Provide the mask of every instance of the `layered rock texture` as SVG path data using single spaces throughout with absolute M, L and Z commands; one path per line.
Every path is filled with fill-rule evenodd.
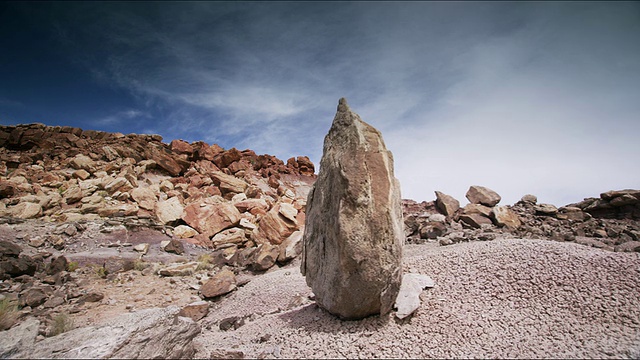
M 131 237 L 131 231 L 140 228 L 158 230 L 174 240 L 168 251 L 173 251 L 180 242 L 211 249 L 225 251 L 225 261 L 228 265 L 251 266 L 265 270 L 276 263 L 257 259 L 261 248 L 274 246 L 277 255 L 279 245 L 294 232 L 302 230 L 307 195 L 315 178 L 313 163 L 305 155 L 289 159 L 285 162 L 271 155 L 258 155 L 252 150 L 225 149 L 199 141 L 191 143 L 176 139 L 166 144 L 159 135 L 146 135 L 111 133 L 68 127 L 53 127 L 40 124 L 0 126 L 0 221 L 15 222 L 33 219 L 70 225 L 92 223 L 122 225 L 126 228 L 122 242 Z M 42 245 L 55 244 L 60 251 L 82 239 L 83 225 L 72 233 L 45 234 L 34 243 Z M 297 256 L 300 248 L 287 243 L 289 260 Z
M 360 119 L 349 107 L 344 98 L 339 101 L 338 109 L 331 128 L 325 138 L 320 170 L 317 181 L 308 196 L 301 271 L 306 277 L 307 284 L 313 289 L 317 303 L 330 312 L 344 319 L 357 319 L 376 314 L 385 314 L 391 310 L 401 283 L 401 265 L 404 237 L 399 183 L 394 176 L 392 153 L 386 149 L 380 132 Z

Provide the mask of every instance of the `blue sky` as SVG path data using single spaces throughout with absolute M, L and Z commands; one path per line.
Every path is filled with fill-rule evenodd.
M 562 205 L 612 189 L 640 188 L 640 7 L 639 2 L 134 2 L 0 2 L 0 124 L 36 122 L 126 133 L 158 133 L 166 139 L 202 140 L 229 148 L 249 149 L 286 158 L 306 154 L 318 165 L 322 152 L 322 142 L 332 122 L 339 97 L 346 97 L 352 109 L 381 131 L 393 155 L 404 198 L 433 201 L 435 189 L 451 194 L 465 203 L 464 194 L 470 185 L 486 185 L 502 195 L 504 204 L 512 204 L 527 192 L 537 195 L 540 201 Z

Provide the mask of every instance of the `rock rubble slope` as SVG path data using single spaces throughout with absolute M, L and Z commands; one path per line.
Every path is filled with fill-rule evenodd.
M 205 357 L 225 349 L 237 351 L 249 358 L 262 356 L 288 358 L 638 358 L 640 354 L 640 253 L 616 253 L 572 243 L 562 243 L 543 240 L 499 239 L 494 241 L 462 243 L 444 247 L 408 245 L 405 252 L 405 271 L 430 274 L 436 286 L 421 293 L 422 305 L 412 317 L 401 321 L 386 317 L 370 317 L 356 321 L 343 322 L 306 299 L 309 294 L 301 275 L 295 268 L 278 270 L 254 280 L 232 296 L 221 300 L 205 320 L 212 330 L 204 332 L 195 339 L 203 346 L 197 355 Z M 234 330 L 219 330 L 213 325 L 220 322 L 223 313 L 245 319 L 243 325 Z M 236 305 L 241 301 L 245 305 L 241 309 Z

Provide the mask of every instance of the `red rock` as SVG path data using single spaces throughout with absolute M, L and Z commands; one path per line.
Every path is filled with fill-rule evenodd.
M 466 198 L 473 204 L 481 204 L 490 207 L 492 207 L 499 203 L 502 198 L 494 191 L 485 187 L 473 185 L 469 189 L 466 194 Z
M 207 198 L 207 199 L 190 204 L 184 210 L 182 218 L 187 224 L 202 234 L 206 234 L 212 236 L 223 230 L 237 225 L 240 220 L 240 212 L 231 204 L 218 197 Z
M 235 148 L 231 149 L 223 152 L 216 155 L 213 161 L 218 167 L 222 169 L 227 167 L 234 162 L 239 160 L 242 158 L 242 154 Z
M 236 288 L 236 279 L 234 273 L 228 270 L 223 270 L 213 276 L 210 280 L 203 284 L 200 290 L 201 294 L 206 298 L 214 298 L 228 293 L 232 291 Z
M 287 219 L 280 212 L 280 205 L 275 205 L 260 221 L 254 239 L 259 243 L 268 243 L 278 245 L 280 244 L 298 228 L 298 224 Z
M 170 142 L 170 147 L 172 151 L 178 154 L 183 154 L 190 155 L 193 153 L 193 149 L 191 145 L 185 141 L 181 140 L 174 140 Z
M 455 199 L 455 198 L 451 196 L 435 190 L 436 200 L 436 206 L 442 213 L 448 217 L 452 217 L 460 207 L 459 201 Z
M 314 165 L 311 161 L 307 156 L 299 156 L 298 155 L 297 160 L 298 167 L 300 174 L 308 176 L 310 176 L 314 175 L 315 171 L 315 169 Z

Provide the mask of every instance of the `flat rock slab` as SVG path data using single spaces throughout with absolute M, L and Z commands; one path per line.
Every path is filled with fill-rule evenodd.
M 423 290 L 427 288 L 431 288 L 435 286 L 435 283 L 429 276 L 421 274 L 409 273 L 403 276 L 402 281 L 398 295 L 396 299 L 395 307 L 397 308 L 396 317 L 403 319 L 414 313 L 420 307 L 420 301 L 419 297 Z

